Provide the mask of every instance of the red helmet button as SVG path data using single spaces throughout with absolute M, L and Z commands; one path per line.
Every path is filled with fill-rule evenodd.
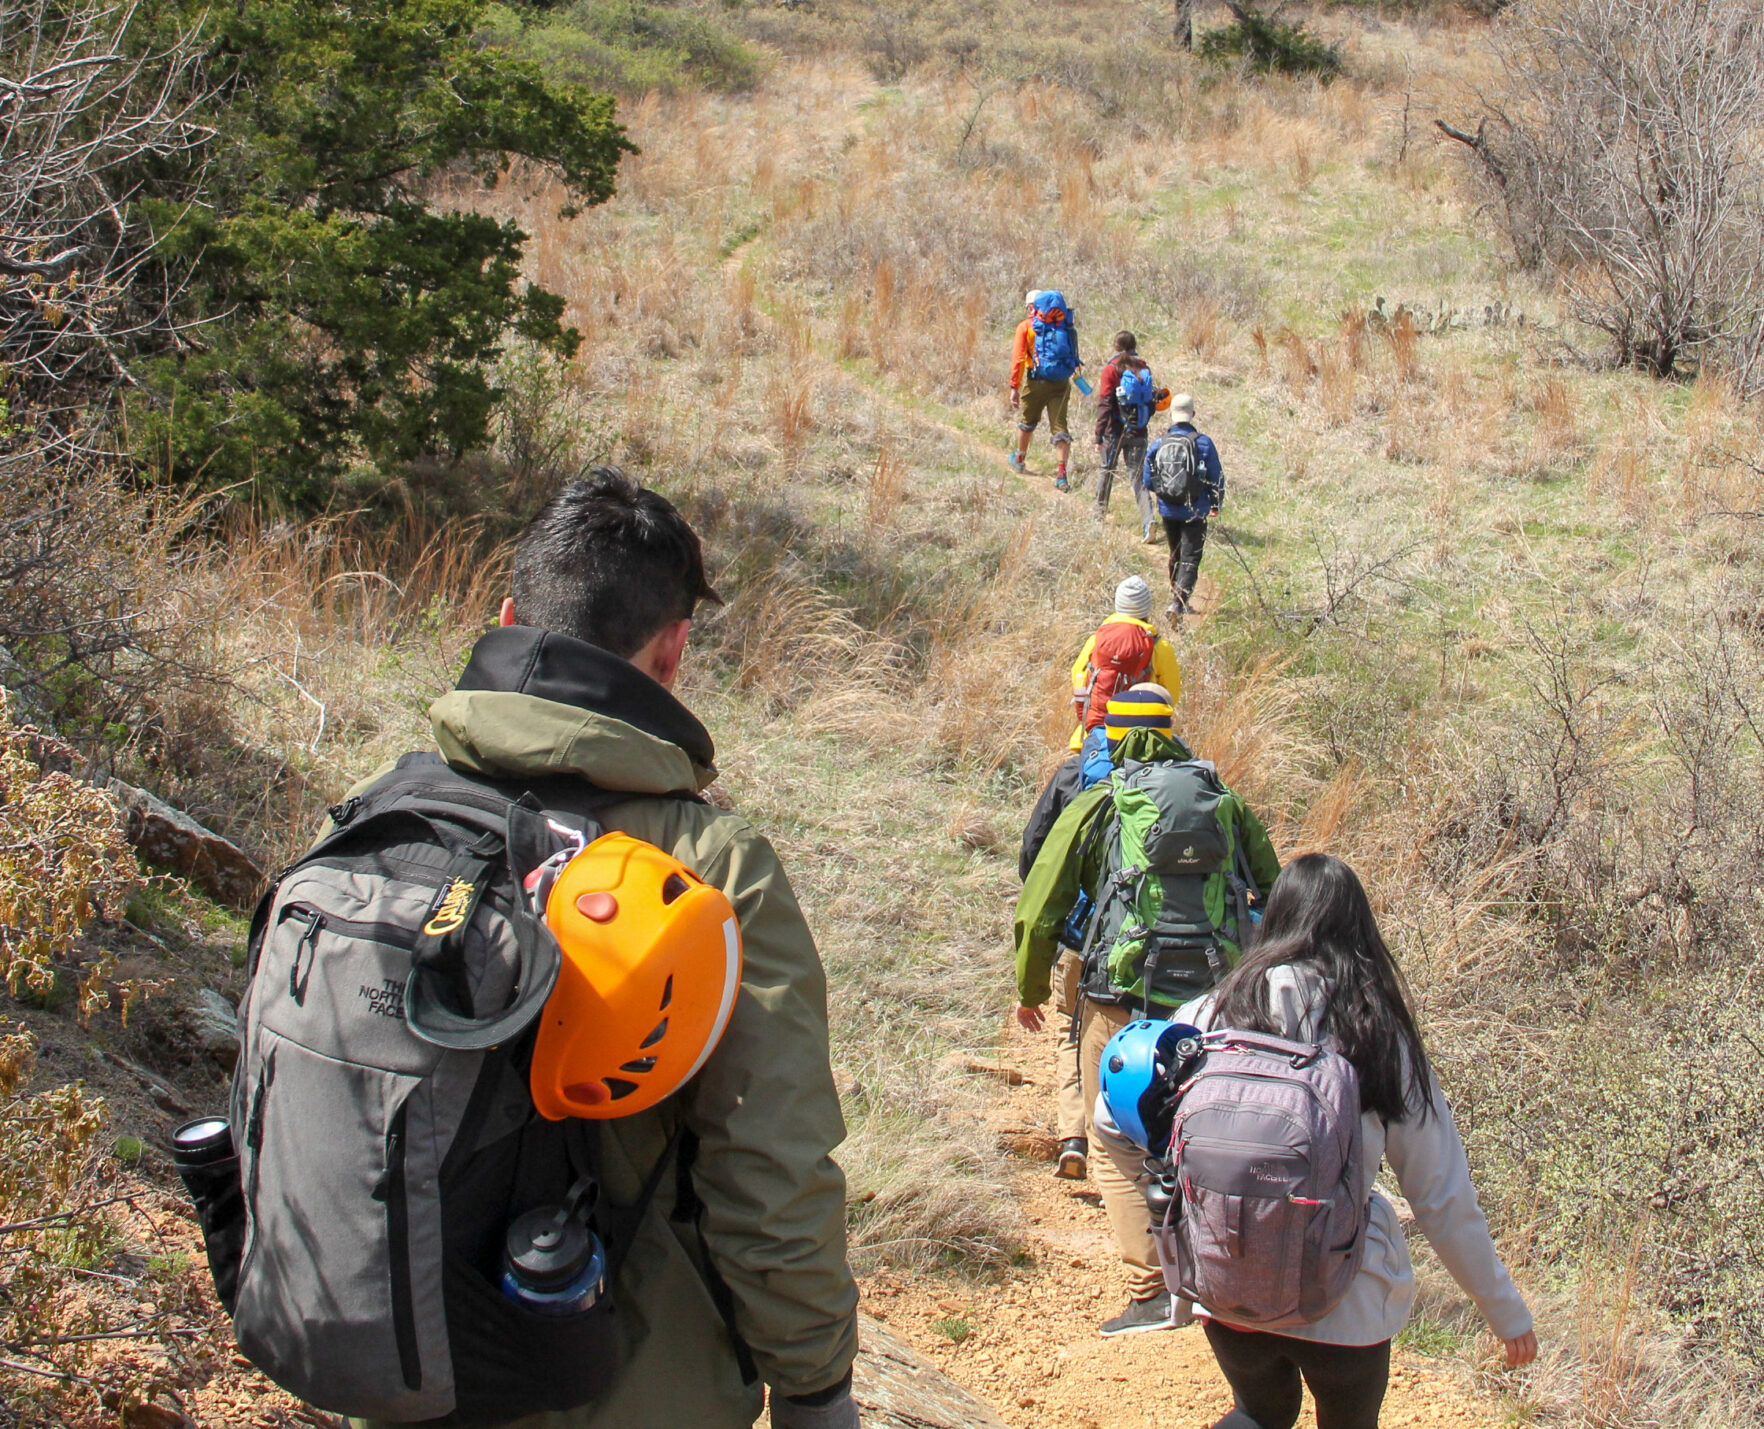
M 576 900 L 577 911 L 583 916 L 595 922 L 604 923 L 611 921 L 617 915 L 618 907 L 616 898 L 610 893 L 602 891 L 581 894 Z

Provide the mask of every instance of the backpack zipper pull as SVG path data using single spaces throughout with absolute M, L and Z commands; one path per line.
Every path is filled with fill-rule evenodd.
M 290 972 L 289 991 L 297 1005 L 303 1005 L 312 967 L 316 959 L 316 940 L 323 927 L 323 917 L 317 910 L 300 905 L 289 908 L 286 916 L 306 926 L 297 944 Z M 306 961 L 306 976 L 302 978 L 300 969 L 303 952 L 311 954 Z
M 327 815 L 336 827 L 341 828 L 351 822 L 359 810 L 363 801 L 360 796 L 353 796 L 327 808 Z

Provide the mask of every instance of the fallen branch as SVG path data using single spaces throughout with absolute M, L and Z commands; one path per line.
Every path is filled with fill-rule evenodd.
M 134 1201 L 134 1194 L 113 1197 L 77 1208 L 7 1225 L 0 1225 L 0 1235 L 7 1235 L 18 1231 L 65 1223 L 110 1205 Z

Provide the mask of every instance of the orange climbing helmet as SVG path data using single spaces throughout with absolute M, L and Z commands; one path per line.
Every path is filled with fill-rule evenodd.
M 545 896 L 545 919 L 563 951 L 561 972 L 542 1014 L 530 1072 L 535 1107 L 549 1120 L 617 1118 L 649 1108 L 675 1091 L 699 1070 L 725 1031 L 741 979 L 742 953 L 738 921 L 729 899 L 661 849 L 623 833 L 608 833 L 590 843 L 566 862 Z

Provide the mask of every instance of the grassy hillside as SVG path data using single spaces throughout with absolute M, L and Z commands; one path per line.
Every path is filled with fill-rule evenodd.
M 522 221 L 534 278 L 566 297 L 584 346 L 565 374 L 519 352 L 495 462 L 410 483 L 408 516 L 390 531 L 345 517 L 299 529 L 225 513 L 126 509 L 117 554 L 183 632 L 187 661 L 226 680 L 171 685 L 131 756 L 158 786 L 275 862 L 360 772 L 423 737 L 424 715 L 501 594 L 498 538 L 564 468 L 610 455 L 681 503 L 707 535 L 728 606 L 694 634 L 685 692 L 718 739 L 726 798 L 776 838 L 829 962 L 859 1257 L 981 1274 L 1017 1254 L 1013 1207 L 975 1111 L 988 1086 L 951 1068 L 993 1045 L 1011 997 L 1009 922 L 1020 819 L 1064 745 L 1064 667 L 1126 573 L 1163 578 L 1118 495 L 1107 525 L 1089 516 L 1094 454 L 1077 422 L 1076 495 L 1055 496 L 1039 438 L 1027 480 L 1006 472 L 1008 346 L 1024 288 L 1057 284 L 1075 301 L 1087 352 L 1127 325 L 1163 382 L 1194 392 L 1231 484 L 1203 569 L 1204 616 L 1182 633 L 1181 729 L 1267 819 L 1283 852 L 1329 846 L 1363 869 L 1413 986 L 1502 1244 L 1544 1311 L 1545 1365 L 1511 1393 L 1517 1423 L 1752 1423 L 1764 1233 L 1755 1193 L 1764 1123 L 1753 1063 L 1764 822 L 1757 415 L 1713 383 L 1667 385 L 1601 367 L 1598 345 L 1499 249 L 1430 120 L 1462 117 L 1486 71 L 1480 22 L 1327 10 L 1307 22 L 1342 47 L 1349 75 L 1330 86 L 1205 71 L 1170 46 L 1161 9 L 1064 10 L 831 4 L 668 12 L 728 74 L 637 76 L 623 115 L 637 144 L 614 201 L 566 222 L 541 183 L 450 196 Z M 1470 1316 L 1435 1274 L 1419 1344 L 1476 1360 Z M 127 521 L 185 529 L 177 566 L 129 540 Z M 586 48 L 532 27 L 523 43 L 565 68 Z
M 1497 1223 L 1541 1298 L 1561 1305 L 1556 1361 L 1522 1410 L 1621 1418 L 1651 1393 L 1688 1394 L 1669 1370 L 1679 1342 L 1749 1361 L 1764 1225 L 1745 1204 L 1758 1144 L 1749 1077 L 1728 1070 L 1754 984 L 1759 685 L 1756 418 L 1714 382 L 1670 386 L 1602 367 L 1597 338 L 1563 319 L 1547 286 L 1515 269 L 1458 183 L 1458 155 L 1430 119 L 1463 117 L 1487 69 L 1480 26 L 1320 16 L 1312 23 L 1344 47 L 1351 77 L 1327 88 L 1203 73 L 1171 52 L 1156 15 L 1128 10 L 1129 36 L 1101 46 L 1076 16 L 1033 27 L 924 10 L 890 18 L 830 7 L 800 19 L 750 13 L 747 23 L 786 54 L 754 93 L 641 101 L 623 198 L 568 229 L 549 224 L 542 198 L 514 209 L 541 237 L 536 269 L 590 335 L 579 381 L 598 407 L 617 406 L 624 453 L 657 478 L 716 495 L 704 516 L 735 523 L 744 590 L 797 589 L 879 667 L 836 656 L 777 716 L 792 731 L 840 692 L 871 712 L 842 736 L 878 743 L 841 782 L 867 819 L 874 786 L 952 781 L 898 830 L 897 858 L 860 876 L 886 885 L 909 859 L 950 901 L 928 925 L 867 924 L 862 965 L 889 946 L 920 969 L 897 1015 L 930 1028 L 964 978 L 971 1040 L 1007 999 L 1006 857 L 964 850 L 940 808 L 967 808 L 1006 839 L 1057 743 L 1058 670 L 1122 573 L 1159 564 L 1121 525 L 1091 527 L 1085 501 L 999 476 L 1006 344 L 1023 287 L 1058 284 L 1075 300 L 1091 352 L 1119 324 L 1135 329 L 1161 378 L 1194 391 L 1231 472 L 1232 500 L 1208 558 L 1212 616 L 1185 636 L 1184 726 L 1276 824 L 1286 850 L 1327 843 L 1367 869 L 1422 1002 Z M 748 510 L 787 510 L 799 529 L 755 560 Z M 841 1025 L 871 1047 L 872 994 L 847 981 Z M 711 666 L 754 617 L 735 604 Z M 874 1174 L 862 1146 L 875 1106 L 859 1107 L 859 1184 Z M 836 964 L 851 934 L 827 927 Z

